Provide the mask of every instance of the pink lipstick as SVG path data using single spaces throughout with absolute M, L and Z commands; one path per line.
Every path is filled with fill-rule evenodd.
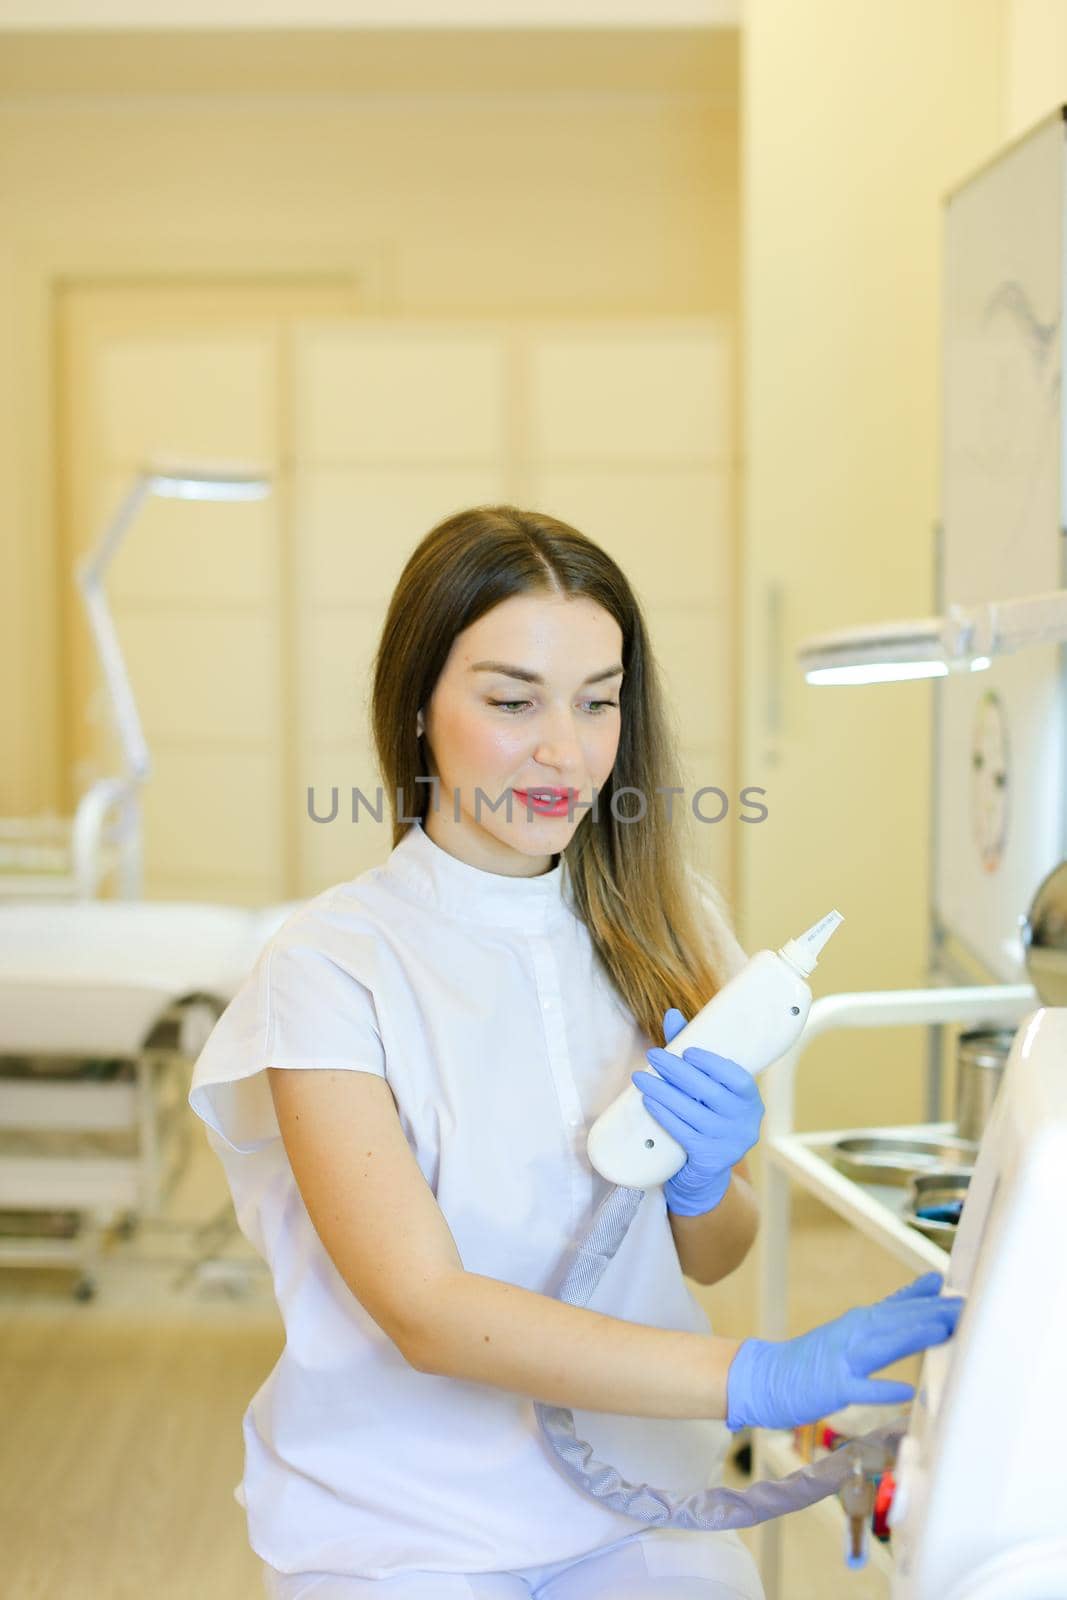
M 576 791 L 547 786 L 533 791 L 512 790 L 524 808 L 528 806 L 531 811 L 537 814 L 556 817 L 567 815 L 570 795 L 578 796 Z

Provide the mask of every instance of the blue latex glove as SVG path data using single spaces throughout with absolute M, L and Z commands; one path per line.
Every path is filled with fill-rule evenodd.
M 714 1209 L 724 1198 L 732 1178 L 732 1167 L 757 1143 L 764 1106 L 753 1076 L 735 1062 L 699 1047 L 690 1047 L 680 1057 L 659 1047 L 648 1050 L 647 1057 L 660 1076 L 640 1071 L 631 1076 L 650 1115 L 687 1151 L 688 1160 L 663 1187 L 668 1210 L 681 1215 L 698 1215 Z M 671 1007 L 664 1016 L 665 1041 L 670 1042 L 687 1023 L 681 1011 Z
M 838 1318 L 793 1339 L 777 1342 L 749 1339 L 742 1342 L 730 1366 L 727 1382 L 727 1427 L 733 1431 L 750 1426 L 784 1429 L 815 1421 L 852 1403 L 900 1403 L 913 1399 L 913 1386 L 898 1381 L 871 1378 L 869 1374 L 906 1356 L 946 1341 L 954 1332 L 964 1301 L 957 1297 L 941 1297 L 942 1276 L 933 1271 L 872 1306 L 851 1309 Z

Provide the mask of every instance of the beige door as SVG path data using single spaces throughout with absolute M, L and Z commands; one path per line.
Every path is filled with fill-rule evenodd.
M 154 768 L 144 793 L 145 896 L 255 904 L 296 893 L 292 832 L 285 806 L 294 786 L 292 623 L 289 590 L 291 493 L 290 331 L 296 320 L 352 313 L 359 307 L 350 283 L 248 283 L 217 285 L 71 284 L 61 294 L 58 310 L 60 530 L 58 571 L 64 642 L 64 732 L 69 809 L 93 778 L 120 770 L 99 673 L 73 579 L 74 563 L 93 545 L 146 459 L 262 463 L 275 481 L 271 498 L 245 505 L 148 499 L 132 525 L 107 577 L 108 594 Z

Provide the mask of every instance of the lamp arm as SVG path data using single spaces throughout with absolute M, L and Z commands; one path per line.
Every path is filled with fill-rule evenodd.
M 96 896 L 106 866 L 104 853 L 106 824 L 112 813 L 118 812 L 118 822 L 112 833 L 119 848 L 119 892 L 121 898 L 139 898 L 141 894 L 141 871 L 139 825 L 139 781 L 131 778 L 109 778 L 96 781 L 79 802 L 72 829 L 72 847 L 73 869 L 79 899 L 88 900 Z
M 102 582 L 104 575 L 129 527 L 139 511 L 142 503 L 151 491 L 152 474 L 141 471 L 102 534 L 95 548 L 84 559 L 78 571 L 80 584 Z
M 103 584 L 104 574 L 143 501 L 151 490 L 151 476 L 142 473 L 124 499 L 95 548 L 76 570 L 76 578 L 86 610 L 98 656 L 112 702 L 129 774 L 142 779 L 148 776 L 150 759 L 125 661 L 107 602 Z

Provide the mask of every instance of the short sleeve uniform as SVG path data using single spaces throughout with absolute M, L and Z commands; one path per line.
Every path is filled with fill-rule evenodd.
M 392 1090 L 406 1137 L 455 1239 L 465 1269 L 550 1294 L 609 1186 L 591 1167 L 585 1149 L 589 1125 L 628 1084 L 650 1045 L 596 958 L 588 931 L 571 907 L 564 857 L 545 875 L 521 879 L 484 872 L 445 852 L 415 823 L 382 865 L 323 893 L 286 919 L 221 1018 L 196 1064 L 189 1100 L 225 1170 L 240 1228 L 268 1264 L 286 1333 L 285 1350 L 244 1413 L 245 1467 L 234 1495 L 246 1510 L 251 1548 L 279 1572 L 327 1571 L 377 1579 L 412 1571 L 491 1572 L 566 1560 L 633 1533 L 636 1524 L 573 1487 L 540 1433 L 530 1398 L 413 1369 L 347 1288 L 310 1223 L 281 1140 L 265 1069 L 331 1067 L 384 1075 Z M 661 1187 L 647 1191 L 624 1242 L 589 1303 L 593 1310 L 668 1330 L 712 1331 L 681 1273 Z M 683 1491 L 717 1482 L 729 1437 L 723 1423 L 575 1411 L 577 1432 L 628 1478 Z M 714 929 L 729 970 L 745 957 L 723 921 Z

